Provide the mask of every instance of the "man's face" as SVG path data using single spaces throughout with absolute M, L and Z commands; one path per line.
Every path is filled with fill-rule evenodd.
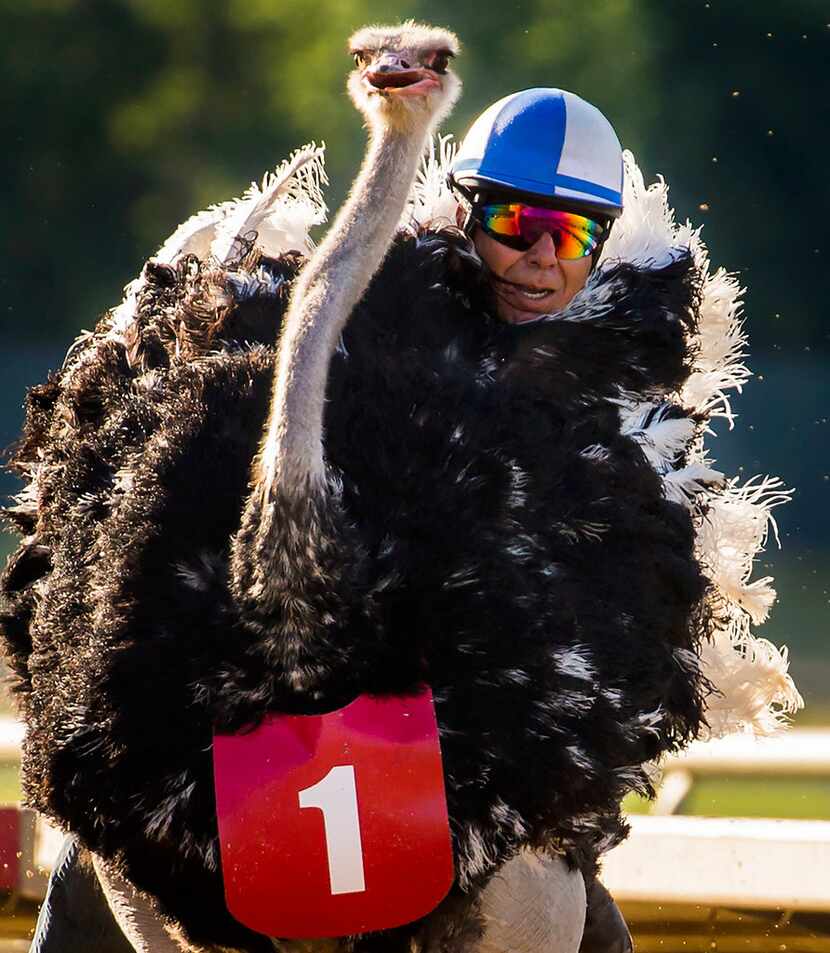
M 592 267 L 592 256 L 569 260 L 558 260 L 552 236 L 546 232 L 527 251 L 518 251 L 505 246 L 476 226 L 473 239 L 477 251 L 491 271 L 493 287 L 496 296 L 498 317 L 509 323 L 521 323 L 537 319 L 541 315 L 562 310 L 585 284 Z

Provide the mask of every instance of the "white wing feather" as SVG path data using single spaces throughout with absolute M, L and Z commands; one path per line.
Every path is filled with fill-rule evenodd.
M 291 250 L 310 251 L 309 231 L 312 226 L 326 221 L 327 209 L 323 198 L 322 187 L 328 182 L 324 169 L 324 144 L 319 147 L 312 143 L 298 150 L 273 172 L 266 173 L 260 185 L 253 182 L 241 199 L 237 200 L 228 214 L 217 223 L 216 234 L 210 248 L 213 257 L 220 263 L 226 263 L 241 252 L 240 240 L 246 240 L 256 233 L 258 246 L 268 255 L 277 256 Z

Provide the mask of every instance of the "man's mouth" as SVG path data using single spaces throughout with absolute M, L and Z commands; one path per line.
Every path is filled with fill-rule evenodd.
M 556 293 L 557 289 L 545 288 L 541 289 L 515 283 L 502 278 L 498 278 L 499 284 L 506 290 L 521 298 L 531 301 L 540 301 Z
M 514 286 L 514 289 L 518 294 L 531 300 L 538 300 L 546 297 L 553 292 L 549 289 L 544 289 L 537 291 L 532 290 L 532 289 L 520 286 Z

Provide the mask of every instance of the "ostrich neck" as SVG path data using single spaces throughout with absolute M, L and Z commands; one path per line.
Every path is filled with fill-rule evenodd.
M 266 499 L 276 492 L 305 491 L 325 485 L 322 444 L 324 404 L 329 364 L 342 329 L 385 256 L 403 212 L 429 130 L 426 124 L 422 131 L 414 132 L 385 127 L 372 130 L 369 147 L 356 182 L 332 227 L 304 269 L 295 287 L 280 343 L 267 436 L 260 457 L 258 480 Z

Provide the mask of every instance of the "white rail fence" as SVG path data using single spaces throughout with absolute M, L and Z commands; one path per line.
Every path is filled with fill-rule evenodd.
M 830 777 L 830 731 L 802 729 L 764 740 L 741 735 L 705 743 L 695 743 L 682 755 L 667 761 L 652 816 L 631 816 L 632 836 L 609 855 L 604 866 L 604 880 L 619 900 L 735 906 L 751 909 L 778 908 L 830 912 L 830 822 L 732 818 L 728 819 L 672 816 L 700 776 L 759 776 Z

